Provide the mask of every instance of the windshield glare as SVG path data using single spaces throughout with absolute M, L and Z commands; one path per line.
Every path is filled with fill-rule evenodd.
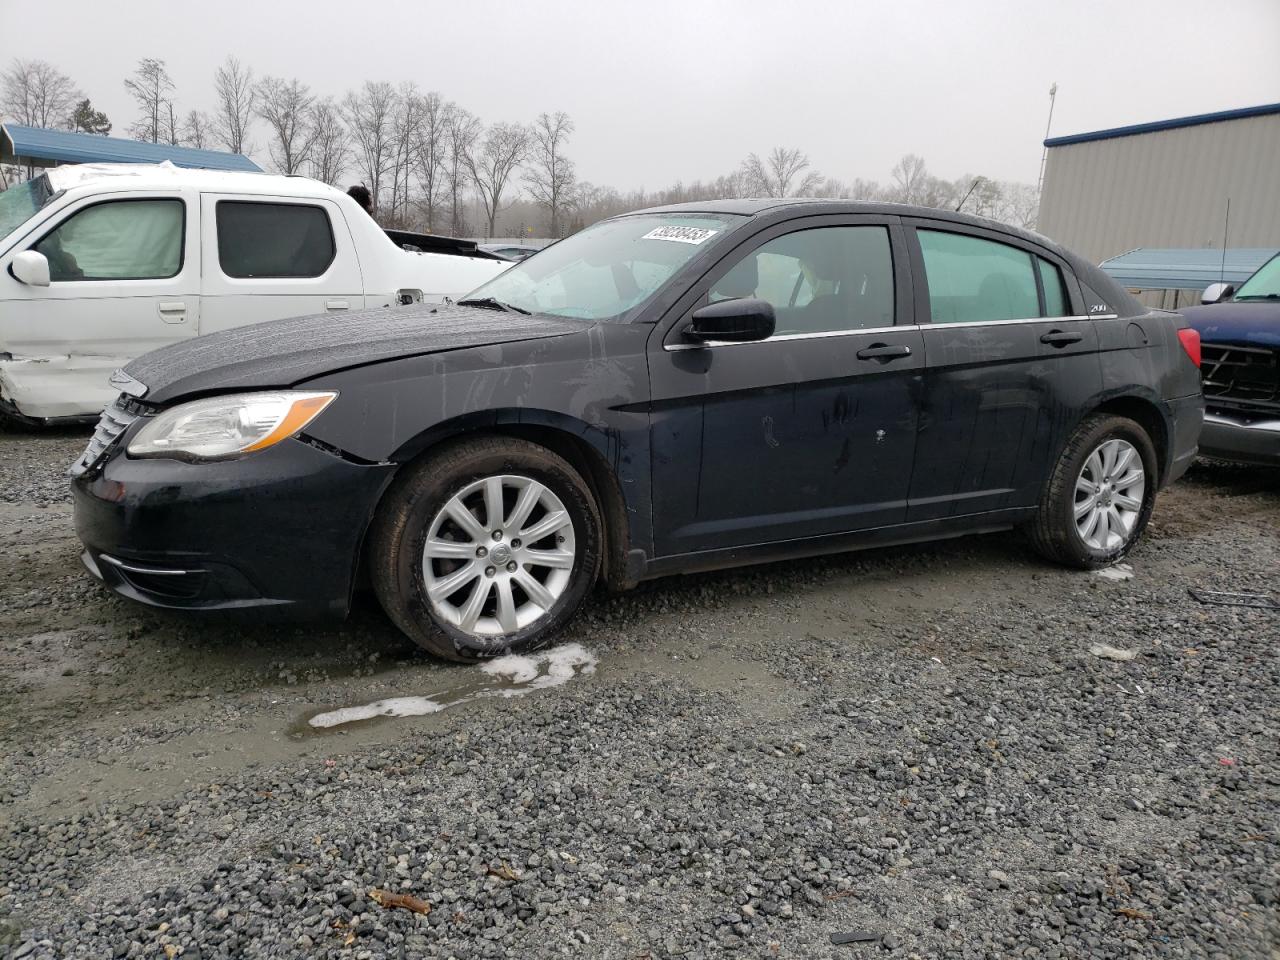
M 738 218 L 731 215 L 683 214 L 630 215 L 601 222 L 561 241 L 509 269 L 470 294 L 465 300 L 489 298 L 528 312 L 592 320 L 617 319 L 647 299 L 697 253 L 720 240 Z
M 0 193 L 0 238 L 5 237 L 16 229 L 42 207 L 53 194 L 47 177 L 40 177 L 12 186 Z
M 1276 255 L 1259 269 L 1241 287 L 1233 299 L 1238 300 L 1280 298 L 1280 255 Z

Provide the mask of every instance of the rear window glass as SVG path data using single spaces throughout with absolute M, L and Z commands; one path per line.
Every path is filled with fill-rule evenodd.
M 1035 318 L 1041 316 L 1032 255 L 1018 248 L 972 236 L 931 230 L 918 230 L 917 234 L 924 258 L 930 299 L 931 319 L 936 323 L 953 323 Z
M 236 278 L 297 278 L 318 277 L 326 271 L 335 257 L 335 244 L 328 214 L 319 206 L 241 201 L 218 201 L 216 208 L 219 263 L 224 274 Z

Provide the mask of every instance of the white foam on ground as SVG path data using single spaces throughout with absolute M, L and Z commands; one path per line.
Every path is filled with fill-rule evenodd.
M 1095 575 L 1107 579 L 1117 581 L 1123 581 L 1131 579 L 1134 574 L 1132 566 L 1124 563 L 1120 563 L 1109 567 L 1098 569 L 1094 571 Z
M 599 659 L 579 644 L 573 643 L 528 655 L 506 655 L 479 665 L 479 672 L 492 680 L 486 684 L 482 679 L 478 684 L 472 671 L 462 671 L 468 679 L 451 690 L 444 690 L 429 697 L 417 696 L 389 698 L 362 705 L 341 708 L 317 714 L 308 721 L 313 728 L 326 729 L 343 724 L 380 717 L 404 717 L 428 715 L 485 697 L 498 696 L 509 698 L 565 684 L 575 676 L 594 674 Z

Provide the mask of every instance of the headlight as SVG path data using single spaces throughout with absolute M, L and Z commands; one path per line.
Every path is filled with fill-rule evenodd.
M 300 432 L 336 398 L 336 392 L 284 392 L 233 394 L 189 402 L 165 411 L 146 424 L 128 443 L 127 453 L 136 457 L 162 457 L 186 460 L 211 460 L 224 459 L 267 448 Z

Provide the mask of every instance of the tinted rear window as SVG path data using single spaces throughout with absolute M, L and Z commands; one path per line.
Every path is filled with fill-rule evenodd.
M 239 278 L 259 278 L 318 277 L 326 271 L 335 257 L 335 244 L 328 214 L 319 206 L 240 201 L 218 201 L 216 208 L 219 261 L 222 270 L 227 276 Z

